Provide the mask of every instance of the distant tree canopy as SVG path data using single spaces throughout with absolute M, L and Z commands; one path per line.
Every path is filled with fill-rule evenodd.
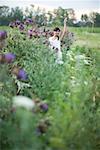
M 81 17 L 82 23 L 81 21 L 82 25 L 83 26 L 89 26 L 100 27 L 100 13 L 95 12 L 91 12 L 89 15 L 89 16 L 86 14 L 82 14 Z
M 18 7 L 12 8 L 11 9 L 7 6 L 0 6 L 0 26 L 3 25 L 9 25 L 10 22 L 17 20 L 23 21 L 26 18 L 32 18 L 35 23 L 39 26 L 43 26 L 45 25 L 50 26 L 54 25 L 61 26 L 63 25 L 63 21 L 66 16 L 67 18 L 67 24 L 70 26 L 87 26 L 100 27 L 100 13 L 94 12 L 92 12 L 89 16 L 86 14 L 82 14 L 81 17 L 81 21 L 77 23 L 73 23 L 76 21 L 75 11 L 71 8 L 67 9 L 63 9 L 62 7 L 58 7 L 58 9 L 54 9 L 52 13 L 51 11 L 46 12 L 45 9 L 41 9 L 40 7 L 36 8 L 35 7 L 34 5 L 31 5 L 31 9 L 30 9 L 27 7 L 24 12 L 21 8 Z
M 19 7 L 13 8 L 10 9 L 8 6 L 1 6 L 0 9 L 0 25 L 7 25 L 12 21 L 18 20 L 17 19 L 22 21 L 23 19 L 23 14 L 24 16 L 23 12 Z

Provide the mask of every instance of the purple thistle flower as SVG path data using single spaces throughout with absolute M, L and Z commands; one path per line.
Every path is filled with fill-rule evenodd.
M 5 31 L 0 31 L 0 40 L 6 39 L 7 37 L 7 32 Z
M 31 28 L 29 31 L 28 29 L 28 35 L 31 39 L 33 35 L 33 32 Z
M 28 78 L 26 72 L 22 69 L 20 69 L 18 73 L 17 78 L 20 80 L 26 80 Z
M 21 22 L 18 20 L 17 19 L 15 23 L 17 24 L 15 25 L 20 25 Z
M 29 18 L 26 20 L 30 23 L 32 23 L 34 21 L 30 18 Z
M 49 35 L 52 36 L 55 34 L 53 32 L 49 32 Z
M 30 34 L 34 33 L 33 32 L 32 29 L 28 30 L 29 35 Z
M 9 27 L 14 28 L 14 23 L 12 21 L 10 24 L 9 22 Z
M 6 53 L 8 54 L 4 54 L 5 61 L 8 63 L 10 63 L 14 61 L 15 57 L 15 55 L 11 53 Z
M 20 30 L 24 30 L 24 25 L 22 24 L 20 24 L 19 27 Z
M 41 105 L 40 103 L 40 108 L 45 112 L 49 111 L 48 110 L 48 105 L 46 103 L 42 103 Z
M 34 21 L 30 18 L 27 18 L 25 22 L 26 25 L 32 24 L 33 22 Z

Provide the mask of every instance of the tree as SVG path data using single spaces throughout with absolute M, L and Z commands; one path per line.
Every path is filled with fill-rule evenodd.
M 83 14 L 81 15 L 81 19 L 83 22 L 87 22 L 88 20 L 88 15 L 87 14 Z
M 66 10 L 68 14 L 69 19 L 73 20 L 74 22 L 76 20 L 75 13 L 74 9 L 70 8 L 68 9 L 66 9 Z
M 94 24 L 96 27 L 100 27 L 100 13 L 96 13 L 95 15 Z
M 8 16 L 9 12 L 9 7 L 7 6 L 0 6 L 0 25 L 5 25 L 9 24 L 9 20 Z
M 48 10 L 47 17 L 48 15 L 47 20 L 50 25 L 51 24 L 53 20 L 53 14 L 49 11 Z
M 94 27 L 95 17 L 96 19 L 96 13 L 95 12 L 91 12 L 89 16 L 89 18 L 92 23 L 92 27 Z
M 0 25 L 7 25 L 12 21 L 14 21 L 18 19 L 18 20 L 22 21 L 23 19 L 23 12 L 19 7 L 13 8 L 12 7 L 10 11 L 10 8 L 7 6 L 1 6 L 0 9 Z
M 22 21 L 23 19 L 23 11 L 18 7 L 14 7 L 16 8 L 11 8 L 11 12 L 10 12 L 9 16 L 11 19 L 11 21 L 18 20 Z
M 62 8 L 63 7 L 58 7 L 58 9 L 54 9 L 53 13 L 54 15 L 53 23 L 57 25 L 63 25 L 63 21 L 66 16 L 68 19 L 68 15 L 67 10 Z

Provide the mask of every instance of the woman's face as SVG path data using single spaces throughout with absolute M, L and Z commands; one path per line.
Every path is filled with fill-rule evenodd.
M 60 35 L 60 31 L 58 30 L 59 31 L 54 31 L 54 36 L 59 36 Z

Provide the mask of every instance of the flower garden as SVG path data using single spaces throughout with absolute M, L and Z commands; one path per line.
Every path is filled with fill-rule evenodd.
M 87 47 L 89 46 L 74 45 L 76 38 L 73 32 L 70 32 L 67 34 L 62 42 L 62 47 L 63 59 L 64 63 L 60 65 L 55 63 L 55 53 L 51 51 L 48 45 L 48 39 L 52 34 L 51 29 L 39 28 L 32 28 L 32 20 L 29 18 L 23 22 L 17 21 L 10 23 L 9 27 L 5 30 L 0 30 L 0 99 L 0 146 L 1 150 L 70 150 L 99 150 L 100 148 L 100 95 L 99 91 L 100 85 L 99 86 L 100 78 L 99 67 L 100 53 L 99 49 L 93 48 Z

